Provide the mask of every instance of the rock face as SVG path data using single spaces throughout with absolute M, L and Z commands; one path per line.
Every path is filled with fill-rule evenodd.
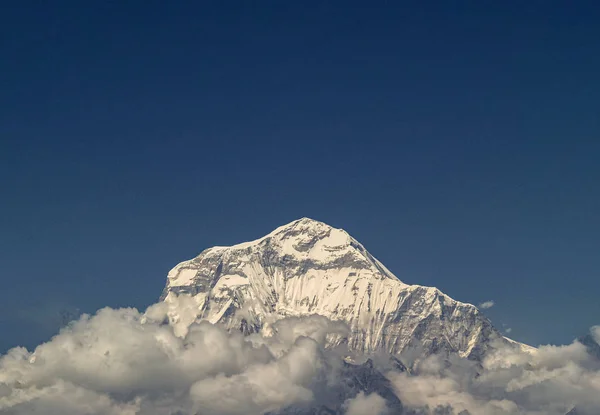
M 405 284 L 395 276 L 357 241 L 344 231 L 311 219 L 303 218 L 281 227 L 257 240 L 228 247 L 215 247 L 207 249 L 195 258 L 179 264 L 169 272 L 162 299 L 173 304 L 182 293 L 192 296 L 197 317 L 248 333 L 268 330 L 272 322 L 283 317 L 317 314 L 347 323 L 351 330 L 346 339 L 350 350 L 367 354 L 379 350 L 395 354 L 415 348 L 422 356 L 440 352 L 452 352 L 471 359 L 479 359 L 494 341 L 515 344 L 502 336 L 474 305 L 457 302 L 435 288 Z M 176 308 L 174 318 L 178 318 Z

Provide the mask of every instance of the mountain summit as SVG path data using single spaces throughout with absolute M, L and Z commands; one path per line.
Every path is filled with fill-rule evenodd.
M 350 350 L 369 353 L 380 350 L 395 354 L 415 348 L 423 355 L 441 352 L 453 352 L 470 359 L 479 359 L 495 340 L 508 343 L 514 343 L 501 335 L 474 305 L 457 302 L 435 288 L 405 284 L 376 259 L 356 240 L 343 230 L 309 218 L 303 218 L 280 227 L 260 239 L 227 247 L 208 248 L 195 258 L 178 264 L 169 272 L 162 299 L 175 306 L 181 293 L 191 296 L 195 310 L 193 317 L 223 324 L 232 329 L 239 329 L 247 333 L 269 329 L 271 323 L 283 317 L 318 314 L 335 321 L 343 321 L 351 328 L 346 337 Z M 177 308 L 173 306 L 171 318 L 182 319 Z

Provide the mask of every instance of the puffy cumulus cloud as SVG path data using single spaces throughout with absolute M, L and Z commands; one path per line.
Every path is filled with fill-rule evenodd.
M 106 308 L 101 310 L 93 317 L 85 316 L 48 342 L 39 346 L 35 351 L 26 357 L 29 364 L 22 367 L 20 383 L 30 385 L 46 384 L 55 379 L 61 379 L 92 390 L 121 396 L 176 390 L 200 378 L 221 373 L 232 374 L 238 372 L 251 363 L 268 361 L 272 356 L 266 347 L 255 348 L 244 340 L 241 334 L 228 334 L 218 327 L 205 322 L 193 325 L 184 339 L 176 336 L 171 326 L 152 323 L 133 309 L 114 310 Z
M 221 375 L 216 378 L 202 380 L 194 384 L 191 389 L 191 394 L 197 413 L 242 414 L 261 414 L 298 403 L 308 403 L 314 398 L 310 386 L 313 378 L 318 375 L 323 365 L 323 360 L 318 345 L 314 340 L 307 338 L 299 338 L 294 345 L 281 359 L 262 365 L 255 365 L 243 373 L 228 377 Z
M 519 414 L 517 405 L 510 401 L 486 398 L 479 400 L 458 380 L 440 375 L 429 375 L 410 376 L 403 374 L 391 374 L 390 376 L 396 388 L 400 398 L 405 406 L 425 410 L 421 413 L 459 413 L 463 411 L 469 411 L 472 415 L 481 414 L 491 415 L 500 414 Z
M 325 354 L 321 345 L 327 332 L 342 331 L 343 327 L 316 316 L 279 322 L 274 333 L 266 337 L 244 337 L 241 333 L 228 331 L 207 322 L 193 323 L 168 320 L 169 306 L 158 304 L 141 313 L 134 309 L 102 309 L 93 316 L 85 315 L 64 329 L 50 341 L 39 346 L 32 352 L 22 348 L 14 348 L 0 358 L 0 414 L 16 415 L 38 413 L 51 414 L 132 415 L 185 414 L 260 414 L 298 403 L 307 403 L 313 399 L 313 380 L 323 376 L 324 371 L 341 364 L 332 362 L 341 358 Z
M 363 415 L 367 414 L 374 415 L 384 415 L 389 413 L 385 399 L 380 396 L 376 393 L 373 393 L 366 395 L 362 392 L 355 397 L 347 401 L 345 405 L 346 415 Z
M 578 342 L 563 346 L 543 346 L 534 350 L 500 346 L 480 364 L 450 357 L 432 356 L 418 363 L 414 369 L 415 377 L 404 373 L 388 373 L 398 395 L 405 406 L 423 409 L 427 414 L 442 413 L 459 414 L 463 411 L 472 415 L 505 415 L 512 414 L 535 415 L 564 415 L 575 406 L 581 414 L 600 414 L 600 362 L 589 354 L 585 346 Z
M 55 415 L 72 415 L 91 414 L 114 415 L 136 415 L 139 410 L 139 405 L 135 400 L 128 403 L 116 403 L 107 396 L 72 384 L 61 380 L 57 380 L 51 384 L 38 389 L 32 388 L 22 390 L 21 393 L 7 394 L 0 399 L 0 413 L 8 415 L 34 414 Z
M 495 301 L 491 300 L 487 301 L 486 301 L 479 304 L 479 308 L 483 309 L 487 309 L 491 308 L 495 305 Z
M 387 379 L 374 369 L 373 363 L 353 366 L 344 363 L 341 357 L 347 351 L 323 346 L 332 344 L 341 347 L 348 327 L 319 316 L 285 319 L 269 323 L 263 333 L 247 335 L 205 322 L 196 322 L 198 314 L 196 300 L 183 296 L 169 303 L 158 303 L 141 313 L 134 309 L 101 309 L 94 316 L 85 315 L 69 325 L 53 338 L 32 351 L 16 347 L 0 357 L 0 415 L 45 414 L 50 415 L 213 415 L 308 414 L 314 408 L 330 415 L 332 407 L 337 415 L 391 414 L 396 394 L 402 402 L 406 414 L 505 415 L 565 415 L 573 406 L 582 415 L 600 413 L 600 357 L 588 351 L 596 344 L 574 342 L 565 346 L 543 346 L 535 350 L 497 344 L 481 363 L 450 355 L 417 358 L 402 356 L 410 370 L 405 370 L 385 356 L 376 356 L 374 366 L 385 367 Z M 591 338 L 598 338 L 599 328 L 594 326 Z M 173 307 L 182 307 L 176 314 Z

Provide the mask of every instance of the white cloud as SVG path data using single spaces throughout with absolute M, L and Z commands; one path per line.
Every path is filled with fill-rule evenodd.
M 577 342 L 564 346 L 543 346 L 532 352 L 528 352 L 512 347 L 502 347 L 485 358 L 482 369 L 472 362 L 456 362 L 442 356 L 431 356 L 414 369 L 418 376 L 396 373 L 389 374 L 404 405 L 415 408 L 452 408 L 456 414 L 466 409 L 472 415 L 565 415 L 574 405 L 580 409 L 578 413 L 589 414 L 600 413 L 600 363 L 587 353 L 585 347 Z
M 323 331 L 341 329 L 337 325 L 318 317 L 279 323 L 279 327 L 291 333 L 303 333 L 296 336 L 262 338 L 254 344 L 239 333 L 229 333 L 219 327 L 206 322 L 190 325 L 187 329 L 163 323 L 163 316 L 152 306 L 147 314 L 142 314 L 134 309 L 102 309 L 94 316 L 84 316 L 52 339 L 30 352 L 23 348 L 15 348 L 0 358 L 0 413 L 28 414 L 43 407 L 43 414 L 93 414 L 150 415 L 169 413 L 176 408 L 185 414 L 193 408 L 202 408 L 202 414 L 256 414 L 312 399 L 311 382 L 326 367 L 318 340 L 322 340 Z
M 293 348 L 280 359 L 266 364 L 254 365 L 242 373 L 229 377 L 222 375 L 216 377 L 201 380 L 192 385 L 190 394 L 193 401 L 195 411 L 202 414 L 232 414 L 247 415 L 254 414 L 258 415 L 297 403 L 309 403 L 313 398 L 313 394 L 310 388 L 311 379 L 319 373 L 321 362 L 318 345 L 313 339 L 301 338 L 296 343 Z
M 368 414 L 377 415 L 383 415 L 388 413 L 388 409 L 386 405 L 386 401 L 376 393 L 366 395 L 361 391 L 355 398 L 351 399 L 346 402 L 346 415 L 364 415 Z
M 245 337 L 206 322 L 193 323 L 196 312 L 189 298 L 182 298 L 182 304 L 190 314 L 183 321 L 170 319 L 168 306 L 158 304 L 141 313 L 134 309 L 103 309 L 93 316 L 83 316 L 52 339 L 31 352 L 23 348 L 14 348 L 0 358 L 0 415 L 17 415 L 41 413 L 48 415 L 155 415 L 170 414 L 189 415 L 199 413 L 206 415 L 258 415 L 271 411 L 276 412 L 290 405 L 311 405 L 334 396 L 346 400 L 343 409 L 346 415 L 383 414 L 387 412 L 385 394 L 369 393 L 339 397 L 345 383 L 340 378 L 341 354 L 322 348 L 327 336 L 342 336 L 348 327 L 317 316 L 286 319 L 270 324 L 268 332 Z M 531 353 L 512 347 L 499 347 L 480 364 L 450 355 L 433 356 L 416 361 L 411 374 L 389 371 L 387 375 L 404 406 L 423 414 L 449 414 L 467 410 L 472 415 L 563 415 L 576 405 L 584 413 L 600 413 L 600 362 L 590 355 L 582 344 L 576 342 L 566 346 L 544 346 Z M 594 336 L 600 335 L 600 326 L 591 329 Z
M 479 308 L 484 309 L 488 309 L 494 306 L 495 304 L 496 303 L 492 300 L 490 300 L 479 304 Z
M 505 329 L 505 331 L 508 335 L 509 334 L 512 332 L 512 328 L 509 327 Z

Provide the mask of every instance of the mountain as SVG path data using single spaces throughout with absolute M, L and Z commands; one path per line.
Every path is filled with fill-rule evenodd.
M 260 239 L 227 247 L 215 247 L 204 250 L 197 257 L 179 264 L 170 271 L 161 299 L 175 306 L 179 295 L 186 294 L 192 296 L 195 313 L 191 317 L 173 307 L 171 318 L 189 321 L 198 318 L 225 325 L 230 329 L 239 329 L 247 333 L 270 330 L 271 324 L 282 317 L 317 314 L 347 323 L 351 332 L 345 337 L 333 338 L 332 344 L 347 341 L 350 350 L 363 353 L 371 353 L 381 349 L 394 355 L 416 349 L 420 357 L 440 352 L 457 353 L 463 357 L 479 360 L 495 341 L 513 345 L 519 344 L 503 337 L 475 306 L 454 300 L 435 288 L 406 284 L 399 279 L 345 231 L 308 218 L 303 218 L 278 228 Z

